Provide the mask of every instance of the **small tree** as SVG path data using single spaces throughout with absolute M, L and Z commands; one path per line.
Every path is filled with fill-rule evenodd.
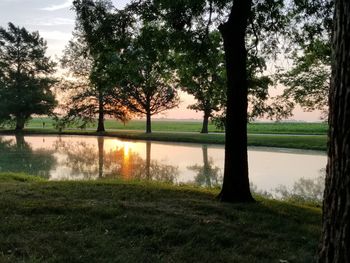
M 68 69 L 72 77 L 70 81 L 63 83 L 63 87 L 70 90 L 73 94 L 69 94 L 68 100 L 66 104 L 67 114 L 64 118 L 67 122 L 82 122 L 83 126 L 92 121 L 98 116 L 98 123 L 97 132 L 105 132 L 104 119 L 106 115 L 113 118 L 124 122 L 129 119 L 129 114 L 122 102 L 121 90 L 115 84 L 115 79 L 118 79 L 119 68 L 121 64 L 120 56 L 127 45 L 130 37 L 128 33 L 128 28 L 130 16 L 119 10 L 115 10 L 111 2 L 107 0 L 94 1 L 92 0 L 73 1 L 73 3 L 77 16 L 76 28 L 74 33 L 74 37 L 65 50 L 64 55 L 61 61 L 64 68 Z
M 33 114 L 40 115 L 47 115 L 51 114 L 57 103 L 51 88 L 56 81 L 52 76 L 54 72 L 55 63 L 50 60 L 50 58 L 45 55 L 47 47 L 46 42 L 40 36 L 38 32 L 29 32 L 24 28 L 17 27 L 10 22 L 7 30 L 0 27 L 0 108 L 0 122 L 16 123 L 16 130 L 23 130 L 25 123 Z
M 64 52 L 61 62 L 62 67 L 68 70 L 68 78 L 61 82 L 61 88 L 66 95 L 62 107 L 66 113 L 62 120 L 62 123 L 79 123 L 81 127 L 85 127 L 89 123 L 93 122 L 98 115 L 98 123 L 97 132 L 105 132 L 104 123 L 105 115 L 124 122 L 129 119 L 129 114 L 122 102 L 122 97 L 120 94 L 120 89 L 114 85 L 111 79 L 111 73 L 108 67 L 112 67 L 115 62 L 112 57 L 105 70 L 99 70 L 96 66 L 97 62 L 90 54 L 85 39 L 81 37 L 78 32 L 75 32 L 75 38 L 70 41 Z
M 169 50 L 169 43 L 167 43 L 166 36 L 156 25 L 146 24 L 140 29 L 140 33 L 136 36 L 129 48 L 124 54 L 124 59 L 125 63 L 123 67 L 124 76 L 121 84 L 124 89 L 126 103 L 129 110 L 142 116 L 146 116 L 146 132 L 151 134 L 151 116 L 155 115 L 178 106 L 179 102 L 179 98 L 173 82 L 174 76 L 174 72 L 171 67 L 171 53 Z
M 194 96 L 197 101 L 195 104 L 189 106 L 189 108 L 197 111 L 201 111 L 204 113 L 203 124 L 201 133 L 208 133 L 208 128 L 209 118 L 213 117 L 213 113 L 220 111 L 225 103 L 226 83 L 224 57 L 220 34 L 218 31 L 214 31 L 201 38 L 199 37 L 188 41 L 190 41 L 178 54 L 178 64 L 177 71 L 180 79 L 179 84 L 182 90 Z M 199 42 L 197 38 L 201 39 Z

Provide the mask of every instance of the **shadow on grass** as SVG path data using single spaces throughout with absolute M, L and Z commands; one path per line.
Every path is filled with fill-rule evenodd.
M 2 220 L 0 227 L 1 238 L 0 243 L 0 262 L 24 261 L 29 262 L 60 262 L 64 261 L 75 262 L 259 262 L 278 262 L 283 259 L 292 262 L 311 262 L 315 254 L 320 230 L 320 209 L 294 205 L 259 198 L 256 204 L 223 204 L 216 200 L 217 191 L 196 189 L 189 187 L 175 187 L 167 185 L 131 182 L 97 181 L 99 182 L 33 182 L 1 183 L 0 192 L 0 216 Z

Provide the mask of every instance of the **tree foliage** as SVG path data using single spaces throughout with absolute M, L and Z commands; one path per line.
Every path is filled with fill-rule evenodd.
M 0 123 L 15 123 L 17 131 L 23 129 L 25 123 L 33 114 L 38 115 L 47 115 L 52 114 L 53 110 L 57 103 L 54 95 L 51 89 L 56 82 L 52 75 L 55 71 L 55 63 L 50 60 L 51 59 L 45 55 L 47 47 L 45 40 L 41 38 L 38 32 L 29 32 L 24 28 L 20 28 L 9 22 L 8 29 L 0 28 Z
M 177 74 L 179 78 L 179 82 L 178 84 L 181 89 L 189 94 L 193 95 L 197 102 L 194 104 L 189 106 L 190 109 L 203 112 L 204 116 L 202 131 L 202 133 L 208 133 L 208 120 L 212 117 L 215 112 L 219 112 L 224 106 L 226 98 L 226 88 L 225 86 L 226 82 L 224 58 L 222 47 L 222 43 L 219 31 L 213 31 L 201 39 L 199 37 L 188 39 L 188 44 L 181 48 L 177 52 Z
M 268 99 L 267 87 L 269 83 L 266 77 L 261 79 L 266 65 L 266 60 L 276 54 L 279 33 L 285 27 L 286 19 L 283 0 L 275 1 L 261 1 L 197 0 L 193 1 L 185 0 L 177 1 L 161 0 L 146 1 L 137 1 L 143 4 L 142 10 L 148 10 L 144 12 L 147 18 L 162 20 L 169 33 L 177 37 L 180 44 L 184 42 L 182 34 L 190 34 L 198 31 L 199 40 L 207 35 L 212 28 L 219 28 L 223 37 L 226 62 L 227 85 L 226 104 L 227 117 L 226 144 L 224 181 L 221 199 L 225 201 L 252 201 L 249 189 L 248 170 L 246 146 L 246 125 L 248 118 L 248 91 L 249 79 L 253 98 L 258 94 L 257 100 Z M 254 112 L 261 113 L 260 109 Z M 149 16 L 152 12 L 155 16 Z M 263 102 L 258 105 L 265 105 Z
M 68 70 L 67 78 L 61 82 L 61 89 L 65 93 L 62 107 L 65 113 L 63 117 L 63 122 L 67 124 L 76 123 L 83 127 L 95 120 L 96 116 L 100 117 L 99 123 L 104 121 L 105 116 L 125 122 L 131 117 L 123 103 L 120 89 L 114 85 L 110 78 L 110 73 L 105 74 L 96 72 L 94 65 L 96 62 L 89 53 L 85 42 L 76 31 L 74 39 L 70 41 L 64 52 L 61 62 L 62 67 Z M 101 132 L 104 130 L 99 127 Z M 110 65 L 116 61 L 112 61 Z
M 331 70 L 331 39 L 333 8 L 333 0 L 319 0 L 315 1 L 294 1 L 289 13 L 290 20 L 287 34 L 286 35 L 288 46 L 285 50 L 288 59 L 292 61 L 292 67 L 280 71 L 276 77 L 286 88 L 281 97 L 301 106 L 304 110 L 309 111 L 319 110 L 323 112 L 323 117 L 326 117 L 328 113 L 328 100 Z
M 158 114 L 178 106 L 179 100 L 178 94 L 175 86 L 172 53 L 169 47 L 169 43 L 165 31 L 160 29 L 156 23 L 145 23 L 138 31 L 127 50 L 125 50 L 123 56 L 124 62 L 122 70 L 123 77 L 120 83 L 125 94 L 125 98 L 128 109 L 137 114 L 142 116 L 146 116 L 147 120 L 147 125 L 146 132 L 151 132 L 151 116 Z
M 83 126 L 92 121 L 98 116 L 98 131 L 104 131 L 104 119 L 106 115 L 117 120 L 126 121 L 129 119 L 130 115 L 122 102 L 123 101 L 120 88 L 115 85 L 115 78 L 119 78 L 118 71 L 121 61 L 120 56 L 122 51 L 126 46 L 130 37 L 128 30 L 127 16 L 121 11 L 115 9 L 110 1 L 101 1 L 84 0 L 73 2 L 77 17 L 76 27 L 73 40 L 69 44 L 65 50 L 64 55 L 61 61 L 64 68 L 68 69 L 72 77 L 70 81 L 66 81 L 63 86 L 73 92 L 66 103 L 66 109 L 67 113 L 64 119 L 68 122 L 80 122 Z

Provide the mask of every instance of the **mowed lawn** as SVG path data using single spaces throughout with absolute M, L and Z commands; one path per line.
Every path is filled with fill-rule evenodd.
M 204 143 L 207 144 L 225 144 L 225 134 L 221 131 L 217 131 L 213 125 L 210 125 L 211 134 L 200 134 L 201 127 L 201 123 L 197 121 L 161 121 L 157 120 L 153 122 L 153 132 L 149 134 L 144 133 L 145 122 L 141 120 L 137 120 L 131 121 L 124 126 L 116 121 L 106 120 L 105 124 L 106 128 L 106 133 L 96 133 L 95 127 L 89 127 L 86 129 L 79 129 L 76 127 L 71 127 L 60 132 L 56 129 L 54 129 L 52 120 L 48 118 L 43 119 L 37 118 L 30 121 L 23 132 L 24 134 L 83 135 L 97 136 L 101 135 L 132 140 L 148 140 L 172 142 Z M 327 125 L 323 123 L 252 123 L 248 125 L 248 146 L 254 146 L 275 147 L 325 151 L 327 148 Z M 0 130 L 0 134 L 13 134 L 13 130 L 8 127 L 5 129 Z M 43 123 L 45 123 L 45 127 L 43 129 Z
M 318 123 L 280 122 L 276 123 L 273 122 L 269 123 L 252 123 L 248 124 L 248 133 L 257 134 L 293 134 L 316 135 L 323 135 L 327 134 L 328 127 L 326 123 Z M 180 120 L 176 121 L 172 120 L 154 120 L 152 123 L 152 130 L 155 131 L 184 132 L 200 132 L 203 124 L 199 121 L 186 121 Z M 105 128 L 115 130 L 115 129 L 122 130 L 140 130 L 145 131 L 145 120 L 133 120 L 125 124 L 112 120 L 105 120 Z M 45 128 L 53 128 L 53 121 L 48 118 L 34 118 L 27 124 L 26 128 L 43 128 L 43 122 L 45 122 Z M 209 132 L 224 132 L 216 128 L 214 124 L 210 123 L 209 126 Z M 95 124 L 88 127 L 93 129 L 98 126 Z
M 153 183 L 110 181 L 82 182 L 49 182 L 22 175 L 0 174 L 0 262 L 250 262 L 314 262 L 321 228 L 321 212 L 319 208 L 269 200 L 257 197 L 257 204 L 226 204 L 218 202 L 216 198 L 218 191 L 192 188 L 188 186 L 178 187 Z

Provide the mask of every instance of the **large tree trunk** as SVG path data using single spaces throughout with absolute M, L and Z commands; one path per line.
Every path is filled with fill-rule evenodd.
M 350 4 L 349 0 L 335 0 L 335 13 L 333 43 L 332 80 L 331 85 L 329 122 L 330 126 L 329 135 L 328 164 L 327 168 L 326 185 L 323 206 L 323 231 L 320 245 L 319 262 L 350 262 Z
M 202 128 L 201 133 L 207 134 L 208 132 L 208 127 L 209 123 L 210 113 L 206 112 L 204 112 L 204 115 Z
M 105 132 L 104 121 L 104 109 L 103 100 L 103 96 L 100 92 L 99 97 L 99 110 L 98 123 L 97 132 Z
M 226 131 L 225 158 L 223 187 L 219 196 L 222 202 L 250 202 L 254 201 L 250 191 L 248 172 L 247 139 L 247 116 L 248 98 L 247 100 L 248 88 L 246 67 L 247 59 L 247 53 L 245 45 L 245 38 L 247 25 L 251 10 L 252 0 L 235 0 L 228 21 L 220 26 L 219 29 L 223 37 L 226 61 L 227 79 L 228 77 L 227 88 L 227 108 Z
M 22 131 L 24 129 L 25 123 L 25 118 L 21 116 L 17 116 L 16 119 L 16 125 L 15 130 L 18 131 Z

